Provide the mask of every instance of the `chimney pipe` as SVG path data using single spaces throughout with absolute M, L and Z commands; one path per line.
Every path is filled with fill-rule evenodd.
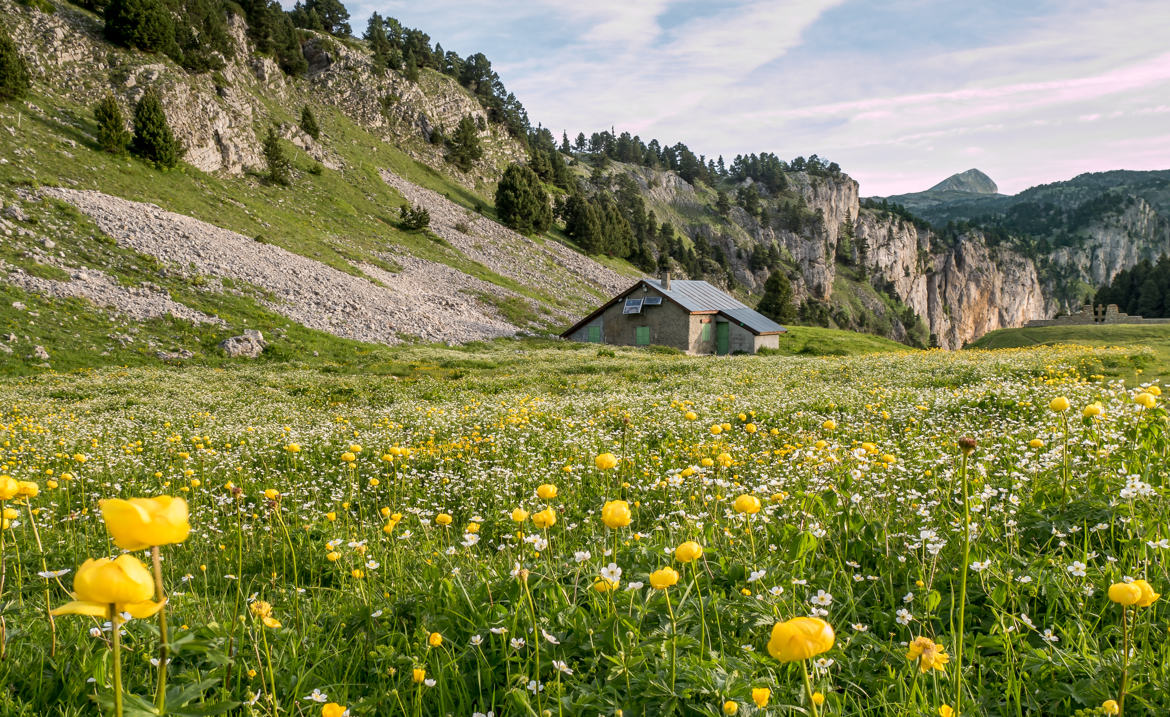
M 670 272 L 664 272 L 663 277 L 661 281 L 662 288 L 667 291 L 671 290 L 671 277 Z

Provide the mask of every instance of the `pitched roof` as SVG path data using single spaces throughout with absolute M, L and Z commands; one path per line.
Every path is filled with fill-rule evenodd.
M 785 333 L 786 329 L 705 281 L 699 280 L 671 280 L 669 290 L 665 289 L 661 280 L 655 279 L 644 279 L 637 284 L 618 295 L 563 333 L 562 336 L 567 336 L 644 283 L 690 313 L 721 313 L 756 334 Z

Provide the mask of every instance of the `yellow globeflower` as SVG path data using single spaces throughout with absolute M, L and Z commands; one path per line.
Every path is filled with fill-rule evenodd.
M 751 693 L 753 702 L 755 703 L 758 708 L 762 709 L 766 707 L 770 699 L 771 692 L 769 688 L 753 688 Z
M 1161 396 L 1161 388 L 1155 385 L 1151 385 L 1146 388 L 1146 391 L 1150 393 L 1155 396 Z
M 329 702 L 322 706 L 321 717 L 347 717 L 349 713 L 346 707 L 337 703 Z
M 1034 438 L 1029 441 L 1029 446 L 1034 449 L 1038 449 L 1044 447 L 1045 444 L 1043 440 L 1036 438 Z
M 596 592 L 603 593 L 609 592 L 616 589 L 619 586 L 617 581 L 608 579 L 600 576 L 593 584 L 592 587 Z
M 683 563 L 689 563 L 702 557 L 703 553 L 703 549 L 700 544 L 694 541 L 686 541 L 678 546 L 675 551 L 675 558 Z
M 33 481 L 18 481 L 17 497 L 34 498 L 39 494 L 39 485 Z
M 1148 392 L 1141 392 L 1134 398 L 1134 402 L 1147 409 L 1152 409 L 1156 404 L 1156 399 L 1154 395 Z
M 341 458 L 342 461 L 347 463 L 355 461 L 356 457 L 354 453 L 349 451 L 345 451 L 347 452 L 342 453 Z
M 761 501 L 756 497 L 749 494 L 742 494 L 736 498 L 733 505 L 735 510 L 739 513 L 754 514 L 759 512 L 761 508 Z
M 537 528 L 544 529 L 549 528 L 556 524 L 557 519 L 556 512 L 551 508 L 547 508 L 532 515 L 532 521 Z
M 1100 416 L 1103 412 L 1103 407 L 1101 403 L 1097 402 L 1093 402 L 1085 407 L 1082 412 L 1082 415 L 1087 418 L 1092 418 Z
M 772 657 L 782 662 L 788 662 L 805 660 L 831 649 L 835 641 L 835 634 L 831 626 L 820 618 L 798 617 L 774 625 L 767 648 Z
M 941 671 L 945 670 L 949 658 L 943 646 L 937 644 L 925 636 L 916 637 L 909 645 L 905 657 L 910 660 L 918 660 L 918 666 L 921 673 L 928 673 L 932 668 Z
M 734 701 L 728 700 L 723 705 L 722 711 L 726 715 L 733 715 L 737 714 L 738 710 L 738 703 Z
M 0 501 L 5 501 L 13 499 L 19 493 L 19 483 L 7 475 L 0 475 Z
M 453 520 L 452 516 L 445 513 L 441 513 L 436 516 L 435 521 L 438 525 L 442 526 L 446 526 L 451 524 Z
M 822 427 L 824 430 L 831 431 L 835 430 L 837 428 L 837 424 L 833 420 L 829 419 L 822 423 Z
M 747 423 L 744 428 L 747 433 L 752 434 L 757 433 L 757 426 L 753 423 Z
M 298 453 L 302 450 L 299 444 L 291 443 L 285 446 L 285 451 L 292 453 Z
M 620 500 L 614 500 L 605 503 L 602 509 L 602 520 L 605 525 L 611 529 L 615 529 L 628 526 L 632 519 L 629 505 L 626 501 Z
M 1052 400 L 1049 405 L 1050 410 L 1057 412 L 1062 412 L 1067 411 L 1070 407 L 1070 402 L 1066 397 L 1060 396 Z
M 730 454 L 725 452 L 721 452 L 716 458 L 717 462 L 724 468 L 731 466 L 734 460 Z
M 1142 599 L 1142 588 L 1134 583 L 1126 583 L 1122 582 L 1111 585 L 1108 590 L 1108 597 L 1114 602 L 1124 606 L 1128 606 L 1136 604 Z
M 651 586 L 655 589 L 664 590 L 677 584 L 679 580 L 679 573 L 669 566 L 650 573 L 649 579 Z
M 950 705 L 944 704 L 938 708 L 938 713 L 939 717 L 956 717 L 956 713 Z
M 426 672 L 424 668 L 414 668 L 412 672 L 412 678 L 415 683 L 422 683 L 426 678 Z
M 614 468 L 619 462 L 616 456 L 611 453 L 602 453 L 595 458 L 595 464 L 598 469 L 603 470 L 608 470 Z
M 163 606 L 164 602 L 152 602 L 155 588 L 152 575 L 140 561 L 128 554 L 124 554 L 113 560 L 107 558 L 87 559 L 79 568 L 74 579 L 74 600 L 52 611 L 52 615 L 73 614 L 107 618 L 111 607 L 118 613 L 127 612 L 136 618 L 145 618 L 156 614 Z
M 557 497 L 558 493 L 558 487 L 552 484 L 543 484 L 537 488 L 537 495 L 543 500 L 551 500 Z
M 439 632 L 431 632 L 428 637 L 428 644 L 432 647 L 436 648 L 441 646 L 443 642 L 443 638 Z
M 522 508 L 518 507 L 511 512 L 511 519 L 515 522 L 522 523 L 528 519 L 529 515 L 528 511 L 527 511 Z
M 684 418 L 689 421 L 697 420 L 698 417 L 696 413 L 692 411 L 688 411 L 684 414 Z
M 151 547 L 184 542 L 191 530 L 188 520 L 188 506 L 185 499 L 160 496 L 155 498 L 111 499 L 100 500 L 99 504 L 108 532 L 120 548 L 130 551 L 141 550 Z
M 1155 592 L 1150 584 L 1145 579 L 1137 579 L 1132 584 L 1137 586 L 1141 592 L 1141 598 L 1135 603 L 1139 607 L 1148 607 L 1160 597 L 1160 593 Z
M 718 435 L 722 433 L 723 430 L 721 425 L 717 424 L 713 424 L 709 429 L 710 433 L 714 435 Z
M 1114 700 L 1110 699 L 1103 702 L 1101 706 L 1106 715 L 1118 715 L 1120 712 L 1119 704 Z
M 813 693 L 812 697 L 812 701 L 816 706 L 820 706 L 825 702 L 825 697 L 823 693 L 818 691 Z

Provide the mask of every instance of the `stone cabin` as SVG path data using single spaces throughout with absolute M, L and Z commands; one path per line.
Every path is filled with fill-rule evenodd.
M 590 314 L 563 333 L 563 338 L 582 342 L 642 346 L 653 344 L 678 348 L 690 354 L 711 354 L 724 355 L 736 353 L 754 354 L 761 348 L 778 348 L 779 337 L 786 329 L 706 282 L 697 280 L 671 280 L 667 273 L 662 279 L 643 279 Z

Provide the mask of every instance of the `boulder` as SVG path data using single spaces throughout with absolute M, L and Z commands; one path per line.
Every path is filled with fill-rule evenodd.
M 256 358 L 260 356 L 267 344 L 264 340 L 260 331 L 254 330 L 245 330 L 244 334 L 226 339 L 220 343 L 219 347 L 230 357 Z

